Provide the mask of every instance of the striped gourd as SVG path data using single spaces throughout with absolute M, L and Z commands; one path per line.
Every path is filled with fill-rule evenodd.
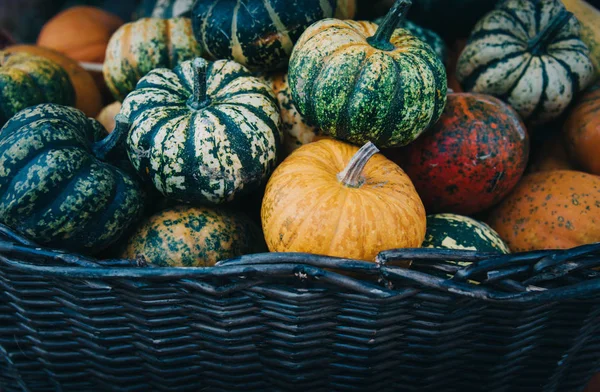
M 404 20 L 396 27 L 408 30 L 413 35 L 422 41 L 430 45 L 441 60 L 445 63 L 447 62 L 448 52 L 447 47 L 444 41 L 437 33 L 432 30 L 424 28 L 408 20 Z M 383 22 L 383 17 L 374 20 L 374 23 L 379 24 Z
M 125 138 L 128 128 L 127 123 L 122 124 L 107 137 L 104 128 L 95 120 L 87 118 L 84 113 L 76 109 L 56 104 L 42 104 L 24 109 L 9 120 L 0 132 L 0 221 L 39 243 L 78 252 L 94 253 L 106 248 L 119 238 L 138 218 L 142 211 L 144 195 L 138 183 L 123 171 L 106 162 Z
M 172 68 L 181 62 L 200 56 L 202 52 L 192 33 L 191 22 L 189 18 L 174 18 L 170 19 L 150 18 L 144 18 L 137 21 L 125 24 L 115 32 L 108 43 L 103 70 L 104 79 L 110 91 L 117 100 L 122 101 L 129 92 L 133 91 L 140 78 L 155 68 Z
M 67 72 L 54 61 L 38 56 L 27 53 L 16 53 L 0 52 L 0 127 L 6 123 L 12 116 L 24 108 L 42 103 L 55 103 L 65 105 L 75 105 L 75 92 Z
M 575 94 L 587 87 L 593 80 L 594 70 L 587 47 L 580 39 L 580 29 L 578 20 L 566 9 L 559 0 L 509 0 L 504 2 L 478 22 L 470 37 L 467 45 L 459 59 L 457 67 L 457 77 L 466 91 L 480 92 L 498 96 L 512 105 L 529 124 L 536 125 L 547 122 L 558 117 L 567 107 Z
M 192 13 L 192 20 L 194 33 L 204 52 L 212 59 L 232 59 L 254 71 L 270 72 L 285 67 L 295 43 L 306 28 L 316 21 L 333 16 L 336 6 L 336 0 L 307 0 L 297 1 L 265 0 L 231 0 L 227 1 L 213 0 L 203 0 L 195 3 Z
M 310 122 L 332 137 L 358 144 L 370 141 L 381 147 L 389 147 L 405 145 L 417 138 L 427 127 L 436 122 L 443 110 L 446 101 L 447 83 L 444 65 L 430 46 L 403 29 L 396 29 L 410 5 L 410 0 L 398 0 L 382 24 L 378 26 L 370 22 L 343 21 L 335 19 L 329 19 L 315 23 L 300 38 L 291 56 L 289 70 L 289 79 L 293 100 L 300 113 Z
M 282 136 L 279 130 L 280 114 L 273 91 L 245 68 L 236 62 L 225 60 L 209 63 L 198 57 L 192 61 L 184 62 L 174 69 L 156 69 L 141 79 L 136 89 L 124 100 L 121 113 L 131 118 L 132 127 L 128 139 L 128 154 L 133 165 L 142 176 L 149 178 L 163 195 L 182 202 L 219 203 L 232 200 L 242 193 L 258 187 L 274 169 Z

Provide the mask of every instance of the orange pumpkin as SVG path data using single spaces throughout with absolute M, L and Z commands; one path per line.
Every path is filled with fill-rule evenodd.
M 267 244 L 271 252 L 303 252 L 373 261 L 380 251 L 393 248 L 420 247 L 425 237 L 426 223 L 425 209 L 411 181 L 401 168 L 380 154 L 371 142 L 360 148 L 332 139 L 324 139 L 303 146 L 296 150 L 275 170 L 266 187 L 261 213 L 262 223 Z
M 568 156 L 561 134 L 556 134 L 543 143 L 531 161 L 530 167 L 528 169 L 528 173 L 559 170 L 576 170 L 575 166 Z
M 115 117 L 120 111 L 122 105 L 120 101 L 116 101 L 103 108 L 96 118 L 104 127 L 109 133 L 114 129 L 116 124 Z
M 581 245 L 600 241 L 600 177 L 578 171 L 561 170 L 535 173 L 526 176 L 517 187 L 490 215 L 489 222 L 513 252 L 547 249 L 566 249 Z
M 571 158 L 580 165 L 583 170 L 593 174 L 600 175 L 600 83 L 598 83 L 588 90 L 577 102 L 566 121 L 563 129 L 566 141 L 567 150 Z
M 75 60 L 86 62 L 103 63 L 107 44 L 111 36 L 124 22 L 117 16 L 95 7 L 89 6 L 76 6 L 67 9 L 57 14 L 44 25 L 38 37 L 37 44 L 41 46 L 56 50 Z
M 102 108 L 102 98 L 99 90 L 92 76 L 75 61 L 54 50 L 38 46 L 30 45 L 14 45 L 5 49 L 5 52 L 11 53 L 18 52 L 24 52 L 44 57 L 53 61 L 62 67 L 68 74 L 76 94 L 76 101 L 75 106 L 82 111 L 88 116 L 92 117 L 97 115 Z

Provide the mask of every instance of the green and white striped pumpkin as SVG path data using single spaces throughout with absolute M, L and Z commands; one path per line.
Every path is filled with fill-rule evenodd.
M 410 5 L 410 0 L 398 0 L 379 27 L 373 23 L 328 19 L 316 23 L 306 30 L 294 48 L 289 64 L 289 81 L 295 105 L 304 118 L 327 135 L 356 144 L 361 145 L 371 141 L 379 147 L 403 146 L 415 140 L 422 132 L 439 119 L 446 103 L 447 83 L 444 65 L 432 48 L 405 29 L 396 29 Z
M 87 118 L 84 113 L 74 108 L 53 104 L 42 104 L 24 109 L 11 118 L 0 131 L 0 221 L 41 244 L 77 252 L 93 253 L 103 250 L 117 240 L 141 215 L 144 195 L 137 181 L 121 170 L 105 161 L 125 137 L 128 129 L 127 124 L 123 124 L 107 137 L 103 126 L 95 120 Z
M 149 17 L 166 19 L 178 17 L 191 17 L 191 10 L 195 0 L 144 0 L 140 6 L 141 11 L 140 13 L 140 17 Z
M 560 0 L 509 0 L 501 3 L 495 9 L 480 20 L 471 34 L 467 45 L 460 57 L 457 66 L 457 78 L 466 91 L 490 94 L 505 100 L 530 124 L 536 125 L 550 121 L 560 116 L 578 92 L 583 90 L 593 81 L 594 71 L 588 48 L 580 39 L 580 29 L 578 20 L 566 9 Z
M 280 117 L 276 99 L 272 90 L 243 66 L 233 61 L 224 60 L 208 63 L 205 59 L 198 58 L 192 61 L 184 62 L 174 69 L 156 69 L 140 80 L 136 89 L 124 100 L 121 112 L 131 119 L 131 128 L 128 140 L 128 154 L 133 165 L 143 177 L 149 178 L 163 195 L 177 201 L 217 204 L 232 200 L 241 194 L 259 187 L 275 167 L 282 138 L 279 127 Z
M 448 53 L 446 44 L 439 34 L 430 29 L 424 28 L 408 20 L 404 20 L 396 27 L 408 30 L 413 35 L 422 41 L 430 45 L 435 52 L 444 64 L 447 62 Z M 374 23 L 379 24 L 383 22 L 384 18 L 381 17 L 374 20 Z
M 103 70 L 104 80 L 115 99 L 122 101 L 135 87 L 139 79 L 155 68 L 173 68 L 181 62 L 201 56 L 202 52 L 192 33 L 191 22 L 189 18 L 174 18 L 170 19 L 150 18 L 145 18 L 129 23 L 120 27 L 113 35 L 108 43 Z
M 204 0 L 195 3 L 192 13 L 192 20 L 194 33 L 204 52 L 212 59 L 232 59 L 254 71 L 271 72 L 285 67 L 295 43 L 307 27 L 319 20 L 332 17 L 336 8 L 336 0 L 308 0 L 296 1 L 266 0 L 240 0 L 236 1 Z

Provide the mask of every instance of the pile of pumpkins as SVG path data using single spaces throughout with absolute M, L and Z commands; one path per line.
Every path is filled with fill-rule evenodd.
M 600 82 L 600 11 L 582 0 L 508 0 L 479 2 L 477 18 L 466 39 L 452 43 L 445 27 L 436 32 L 407 20 L 412 5 L 424 21 L 438 0 L 377 1 L 374 7 L 387 13 L 371 21 L 355 21 L 357 0 L 325 0 L 283 1 L 145 0 L 130 23 L 94 7 L 74 7 L 54 16 L 41 31 L 37 45 L 10 45 L 0 53 L 0 222 L 44 246 L 101 257 L 143 258 L 153 266 L 211 266 L 220 260 L 258 252 L 302 252 L 371 261 L 384 249 L 421 247 L 476 250 L 502 253 L 571 247 L 600 240 Z M 81 34 L 89 25 L 94 34 Z

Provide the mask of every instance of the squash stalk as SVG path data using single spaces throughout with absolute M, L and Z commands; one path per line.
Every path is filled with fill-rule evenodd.
M 124 115 L 119 113 L 115 117 L 115 128 L 110 134 L 103 139 L 95 143 L 92 147 L 92 152 L 94 156 L 103 161 L 107 160 L 113 151 L 120 146 L 124 144 L 129 132 L 130 124 L 128 118 Z
M 528 43 L 528 48 L 531 53 L 536 56 L 543 54 L 546 49 L 548 44 L 554 40 L 556 36 L 569 21 L 573 14 L 564 8 L 563 7 L 550 23 L 533 38 Z
M 207 69 L 208 65 L 207 61 L 201 58 L 197 58 L 192 61 L 193 73 L 193 94 L 188 101 L 188 106 L 194 110 L 199 110 L 209 105 L 210 104 L 210 100 L 207 95 Z
M 412 0 L 397 0 L 384 18 L 383 22 L 379 26 L 375 34 L 371 37 L 367 38 L 367 42 L 372 46 L 380 50 L 391 51 L 395 49 L 395 47 L 390 41 L 391 38 L 398 25 L 404 20 L 407 13 L 412 4 Z
M 368 142 L 357 151 L 343 171 L 338 174 L 338 180 L 344 185 L 349 187 L 358 188 L 364 183 L 364 178 L 362 174 L 367 163 L 379 150 L 372 142 Z

